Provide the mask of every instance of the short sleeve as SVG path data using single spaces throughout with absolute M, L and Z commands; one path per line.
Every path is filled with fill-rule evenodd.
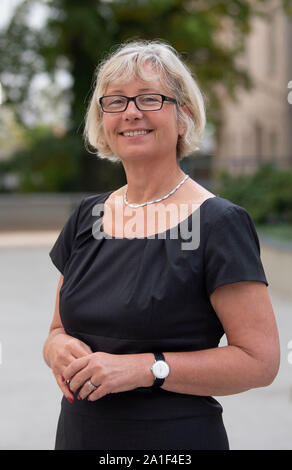
M 84 200 L 80 201 L 75 209 L 66 222 L 55 243 L 49 253 L 50 258 L 59 271 L 64 275 L 65 268 L 71 254 L 74 241 L 76 235 L 77 229 L 78 220 L 81 207 L 83 201 Z
M 227 208 L 223 214 L 211 228 L 206 241 L 205 252 L 205 283 L 208 296 L 218 287 L 226 284 L 244 281 L 259 281 L 264 282 L 268 287 L 268 284 L 260 256 L 260 247 L 259 240 L 252 219 L 246 210 L 239 206 L 235 205 Z

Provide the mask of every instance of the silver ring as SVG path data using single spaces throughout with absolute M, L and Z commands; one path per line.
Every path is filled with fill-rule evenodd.
M 70 388 L 70 381 L 68 378 L 66 381 L 67 386 Z
M 92 391 L 94 391 L 99 387 L 97 387 L 93 384 L 92 383 L 89 379 L 88 384 L 89 386 Z

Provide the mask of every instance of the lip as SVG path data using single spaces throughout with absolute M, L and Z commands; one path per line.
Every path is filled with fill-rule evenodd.
M 120 132 L 119 131 L 119 136 L 120 135 L 124 137 L 131 137 L 129 136 L 123 136 L 123 133 L 128 132 L 133 132 L 144 131 L 148 132 L 144 136 L 147 135 L 153 131 L 153 129 L 137 128 L 135 129 L 126 129 Z M 140 137 L 139 135 L 137 136 L 130 136 L 133 137 Z M 142 135 L 140 135 L 142 136 L 144 135 Z

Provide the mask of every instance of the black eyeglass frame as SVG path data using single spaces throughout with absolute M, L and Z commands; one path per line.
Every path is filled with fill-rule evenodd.
M 127 108 L 130 101 L 134 101 L 135 105 L 139 111 L 157 111 L 161 110 L 165 101 L 171 102 L 175 104 L 177 104 L 177 100 L 173 98 L 157 93 L 147 93 L 145 94 L 140 94 L 132 97 L 128 97 L 124 95 L 106 95 L 99 98 L 99 103 L 101 107 L 103 112 L 110 113 L 118 113 L 126 111 Z M 162 100 L 160 108 L 154 110 L 152 109 L 147 110 L 145 109 L 140 109 L 138 105 L 137 104 L 136 99 L 141 96 L 159 96 L 163 99 Z M 105 98 L 114 97 L 114 96 L 128 99 L 125 107 L 123 110 L 115 111 L 106 111 L 104 110 L 102 101 L 104 97 Z

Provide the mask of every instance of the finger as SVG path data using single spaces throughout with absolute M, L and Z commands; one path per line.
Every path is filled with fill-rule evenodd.
M 74 358 L 78 358 L 83 357 L 93 352 L 91 350 L 85 343 L 82 343 L 78 341 L 72 341 L 67 344 L 67 348 L 68 348 L 70 353 Z
M 90 402 L 98 400 L 104 396 L 110 393 L 110 392 L 107 386 L 101 384 L 95 391 L 93 391 L 88 395 L 87 400 Z
M 92 353 L 92 351 L 85 348 L 79 345 L 74 345 L 74 347 L 72 351 L 72 353 L 76 359 L 77 358 L 83 357 L 85 356 Z
M 93 352 L 92 350 L 87 344 L 82 342 L 81 344 L 81 348 L 84 349 L 85 353 L 90 354 Z
M 58 362 L 55 364 L 54 365 L 54 370 L 55 374 L 57 374 L 61 376 L 63 375 L 63 372 L 72 362 L 73 361 L 77 359 L 70 353 L 70 354 L 67 353 L 66 355 L 62 354 L 63 355 L 58 358 Z
M 93 378 L 88 377 L 88 378 L 79 392 L 78 397 L 79 400 L 82 400 L 89 397 L 93 392 L 94 390 L 95 389 L 91 387 L 95 387 L 96 390 L 100 385 L 97 384 L 97 382 L 96 378 L 93 382 Z
M 65 380 L 65 379 L 62 375 L 62 381 L 66 383 L 65 384 L 70 392 L 73 394 L 75 393 L 73 389 L 72 388 L 71 383 L 69 379 Z
M 83 388 L 90 378 L 92 374 L 87 366 L 85 368 L 81 370 L 73 376 L 71 380 L 70 381 L 70 388 L 74 393 L 78 390 L 79 390 L 79 395 L 82 389 Z
M 66 363 L 61 366 L 63 367 L 59 367 L 57 368 L 59 369 L 54 372 L 58 372 L 62 379 L 62 382 L 65 382 L 65 386 L 67 386 L 67 389 L 73 394 L 75 394 L 76 390 L 84 383 L 87 378 L 87 376 L 86 375 L 82 381 L 82 379 L 77 382 L 74 380 L 76 376 L 76 373 L 75 376 L 71 378 L 73 379 L 66 379 L 64 376 L 65 372 L 63 371 L 74 361 L 76 361 L 76 357 L 75 359 L 74 356 L 70 355 L 70 356 L 66 358 Z M 72 380 L 74 381 L 73 386 L 72 384 Z
M 61 376 L 57 375 L 56 378 L 57 383 L 62 392 L 67 399 L 68 401 L 72 403 L 74 400 L 74 395 L 69 389 L 66 384 L 66 382 L 64 382 Z
M 89 355 L 85 356 L 77 359 L 75 359 L 67 366 L 63 372 L 63 376 L 65 380 L 70 380 L 71 382 L 73 378 L 78 372 L 86 367 L 89 361 Z

